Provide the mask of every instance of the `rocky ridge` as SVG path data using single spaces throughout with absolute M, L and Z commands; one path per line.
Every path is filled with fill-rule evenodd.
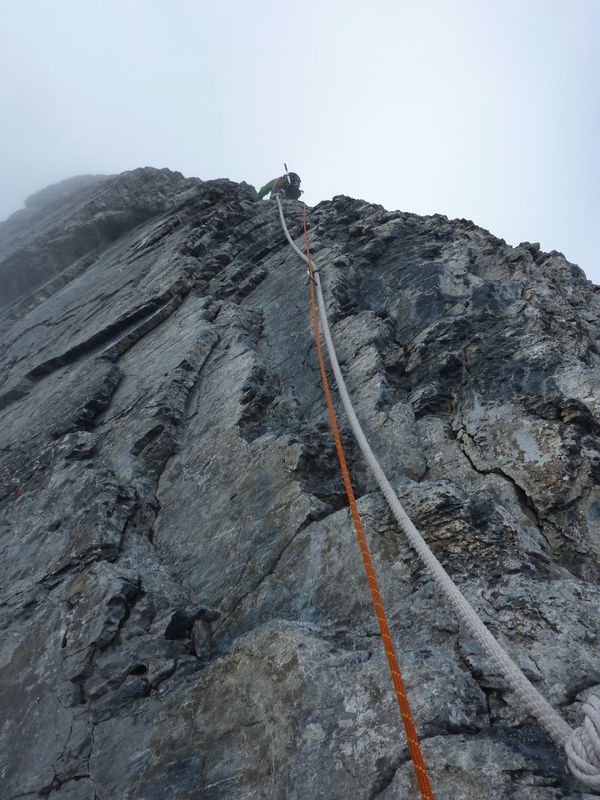
M 203 181 L 148 167 L 118 176 L 92 176 L 48 190 L 0 226 L 0 375 L 0 704 L 5 716 L 0 736 L 0 797 L 61 800 L 223 800 L 249 798 L 397 800 L 418 795 L 330 436 L 312 340 L 305 270 L 285 242 L 273 204 L 258 201 L 253 187 L 224 180 Z M 572 724 L 579 724 L 581 701 L 600 686 L 598 650 L 600 474 L 600 295 L 579 268 L 529 242 L 513 248 L 468 221 L 411 215 L 341 196 L 310 209 L 309 223 L 340 361 L 365 432 L 404 504 L 441 562 L 530 679 Z M 436 797 L 452 800 L 581 800 L 592 796 L 572 778 L 547 735 L 525 713 L 445 604 L 393 522 L 343 423 L 351 468 Z M 284 202 L 292 236 L 301 236 L 301 205 Z

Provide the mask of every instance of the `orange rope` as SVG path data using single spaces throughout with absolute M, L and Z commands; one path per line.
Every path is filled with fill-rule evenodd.
M 307 208 L 304 204 L 304 239 L 310 278 L 310 288 L 311 310 L 317 354 L 321 376 L 338 458 L 353 521 L 374 605 L 404 727 L 416 777 L 423 800 L 434 800 L 434 799 L 404 684 L 392 639 L 378 583 L 352 486 L 326 371 L 321 341 L 317 310 L 314 270 L 309 244 L 307 225 Z

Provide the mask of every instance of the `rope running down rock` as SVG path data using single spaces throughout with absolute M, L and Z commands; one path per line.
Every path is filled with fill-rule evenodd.
M 315 283 L 321 324 L 329 356 L 341 399 L 356 440 L 395 518 L 423 562 L 428 568 L 437 583 L 458 612 L 463 621 L 520 700 L 545 728 L 557 744 L 565 749 L 571 772 L 583 783 L 592 789 L 600 789 L 600 699 L 593 697 L 582 706 L 585 716 L 584 724 L 574 730 L 570 726 L 533 686 L 491 633 L 432 552 L 406 513 L 371 449 L 355 413 L 339 366 L 327 318 L 319 274 L 313 271 L 310 260 L 294 243 L 287 228 L 280 199 L 276 197 L 282 228 L 291 247 L 308 266 Z
M 304 241 L 308 264 L 311 312 L 317 356 L 327 408 L 339 463 L 357 538 L 362 558 L 375 612 L 380 629 L 382 641 L 387 659 L 406 736 L 408 747 L 422 800 L 434 800 L 425 762 L 422 755 L 420 743 L 388 622 L 385 609 L 362 521 L 353 490 L 327 374 L 321 339 L 315 287 L 314 272 L 310 251 L 306 221 L 306 206 L 304 206 Z

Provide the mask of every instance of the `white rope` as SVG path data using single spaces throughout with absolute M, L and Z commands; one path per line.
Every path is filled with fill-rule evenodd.
M 583 725 L 575 730 L 565 744 L 565 749 L 571 771 L 581 782 L 594 789 L 600 790 L 600 699 L 595 696 L 591 696 L 582 708 L 585 716 Z
M 337 358 L 328 322 L 319 275 L 314 273 L 320 318 L 332 369 L 335 376 L 341 399 L 357 442 L 377 481 L 395 518 L 418 554 L 459 614 L 461 618 L 498 670 L 506 679 L 517 696 L 550 734 L 557 744 L 565 748 L 570 769 L 577 778 L 591 788 L 600 789 L 600 700 L 594 696 L 583 707 L 585 715 L 584 724 L 574 731 L 535 688 L 494 637 L 436 558 L 405 511 L 372 451 L 354 411 Z M 282 226 L 287 239 L 293 250 L 309 265 L 309 259 L 294 243 L 288 231 L 279 197 L 276 197 Z

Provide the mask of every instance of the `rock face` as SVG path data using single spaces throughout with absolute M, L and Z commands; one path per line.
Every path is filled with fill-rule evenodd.
M 0 708 L 0 797 L 61 800 L 227 800 L 251 798 L 398 800 L 418 794 L 334 453 L 316 362 L 304 268 L 286 243 L 273 206 L 244 184 L 188 179 L 167 170 L 143 169 L 51 190 L 0 226 L 1 335 L 0 444 Z M 394 212 L 343 196 L 310 209 L 309 224 L 340 360 L 366 434 L 413 519 L 444 566 L 527 675 L 572 724 L 581 723 L 580 704 L 599 683 L 600 295 L 577 267 L 528 243 L 513 248 L 467 221 Z M 575 800 L 593 796 L 570 776 L 563 756 L 514 698 L 450 610 L 392 520 L 341 418 L 351 469 L 436 798 L 454 800 Z M 301 205 L 284 202 L 290 230 L 301 241 Z

